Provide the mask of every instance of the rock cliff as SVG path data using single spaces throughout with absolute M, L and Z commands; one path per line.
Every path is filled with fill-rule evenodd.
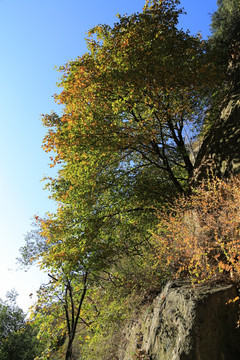
M 240 91 L 240 42 L 235 42 L 228 66 L 227 77 L 229 89 L 227 97 L 222 105 L 222 110 L 219 118 L 203 141 L 203 142 L 194 165 L 194 170 L 192 180 L 193 187 L 197 184 L 210 173 L 221 178 L 240 173 Z
M 164 360 L 240 360 L 240 329 L 236 327 L 239 315 L 239 300 L 233 301 L 238 295 L 236 287 L 231 284 L 217 284 L 203 285 L 194 287 L 189 283 L 177 282 L 169 282 L 161 293 L 155 299 L 151 305 L 144 309 L 136 319 L 124 329 L 122 336 L 122 342 L 119 347 L 118 360 Z

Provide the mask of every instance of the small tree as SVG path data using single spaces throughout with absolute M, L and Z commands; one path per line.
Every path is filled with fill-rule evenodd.
M 7 300 L 5 301 L 0 300 L 0 360 L 34 360 L 35 357 L 40 354 L 41 350 L 41 344 L 37 338 L 37 328 L 31 323 L 25 320 L 25 315 L 22 309 L 19 308 L 16 303 L 16 299 L 17 295 L 16 291 L 12 290 L 6 294 Z
M 53 275 L 49 274 L 50 280 L 49 284 L 45 285 L 42 285 L 38 292 L 38 301 L 32 312 L 33 319 L 40 329 L 38 335 L 47 344 L 39 359 L 46 359 L 50 356 L 54 356 L 54 353 L 59 351 L 65 353 L 65 359 L 70 360 L 74 359 L 73 348 L 73 343 L 78 329 L 81 324 L 85 327 L 87 323 L 84 319 L 84 300 L 86 295 L 88 284 L 87 279 L 88 273 L 67 275 L 59 272 Z

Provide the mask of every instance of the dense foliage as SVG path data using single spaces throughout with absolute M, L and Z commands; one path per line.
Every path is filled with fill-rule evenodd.
M 63 350 L 66 359 L 115 359 L 115 348 L 121 328 L 132 308 L 151 299 L 169 277 L 190 277 L 194 280 L 201 281 L 223 273 L 238 278 L 238 234 L 239 180 L 226 183 L 216 180 L 211 184 L 207 182 L 189 196 L 189 182 L 194 170 L 196 138 L 207 129 L 206 111 L 213 119 L 210 125 L 215 121 L 213 115 L 220 98 L 223 79 L 223 68 L 213 55 L 213 44 L 217 44 L 221 28 L 220 13 L 229 2 L 219 1 L 219 9 L 213 18 L 214 38 L 209 43 L 178 28 L 178 16 L 182 13 L 178 0 L 146 1 L 142 12 L 128 16 L 120 16 L 114 26 L 98 25 L 88 32 L 88 52 L 60 68 L 62 75 L 59 85 L 61 92 L 54 97 L 64 108 L 61 116 L 54 113 L 43 116 L 43 122 L 48 131 L 43 143 L 43 149 L 51 154 L 52 166 L 58 166 L 57 177 L 46 179 L 52 197 L 58 204 L 57 211 L 42 218 L 35 216 L 37 228 L 26 239 L 26 246 L 21 249 L 22 262 L 26 264 L 37 262 L 40 268 L 49 273 L 49 283 L 39 288 L 39 299 L 32 317 L 40 329 L 39 336 L 47 345 L 40 359 L 47 359 L 50 355 L 54 360 Z M 235 240 L 228 241 L 230 234 Z
M 238 40 L 240 35 L 240 5 L 239 0 L 217 0 L 218 6 L 217 11 L 213 14 L 212 19 L 211 28 L 212 26 L 213 35 L 211 39 L 215 52 L 219 53 L 219 60 L 226 66 L 228 61 L 229 55 L 234 42 Z
M 7 293 L 7 300 L 5 301 L 0 300 L 0 360 L 34 360 L 36 356 L 40 354 L 42 350 L 41 344 L 37 338 L 37 328 L 30 323 L 25 320 L 26 315 L 24 314 L 23 310 L 18 307 L 16 303 L 16 297 L 17 295 L 15 291 L 10 291 L 12 292 Z

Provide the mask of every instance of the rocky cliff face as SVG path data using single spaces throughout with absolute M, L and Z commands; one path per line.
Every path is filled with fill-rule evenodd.
M 231 284 L 205 285 L 193 287 L 190 283 L 176 282 L 170 282 L 156 298 L 151 305 L 144 310 L 134 321 L 125 328 L 122 338 L 122 343 L 119 348 L 118 360 L 171 360 L 240 360 L 240 329 L 236 327 L 239 316 L 239 301 L 231 301 L 238 296 L 236 287 Z
M 221 178 L 240 173 L 240 42 L 237 41 L 232 44 L 232 50 L 229 62 L 227 76 L 228 74 L 229 93 L 228 97 L 225 101 L 219 118 L 206 137 L 203 142 L 199 152 L 195 163 L 192 181 L 192 185 L 198 184 L 202 179 L 207 177 L 209 173 L 217 176 Z
M 223 109 L 221 115 L 220 121 L 213 128 L 208 136 L 204 141 L 200 150 L 195 166 L 194 177 L 194 181 L 200 182 L 209 172 L 221 178 L 240 173 L 240 101 L 239 96 L 233 95 Z

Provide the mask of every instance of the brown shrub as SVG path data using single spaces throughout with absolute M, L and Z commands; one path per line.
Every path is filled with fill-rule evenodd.
M 224 275 L 239 280 L 240 274 L 240 177 L 235 177 L 225 181 L 218 179 L 213 179 L 203 183 L 200 187 L 193 191 L 192 195 L 188 198 L 184 197 L 178 199 L 169 211 L 158 212 L 159 224 L 157 230 L 153 235 L 153 243 L 157 251 L 154 260 L 154 267 L 166 267 L 173 277 L 182 277 L 189 276 L 195 281 L 202 281 Z

